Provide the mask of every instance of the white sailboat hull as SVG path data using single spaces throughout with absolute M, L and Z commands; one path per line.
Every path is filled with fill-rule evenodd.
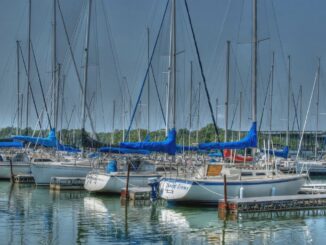
M 160 183 L 160 196 L 164 199 L 170 202 L 183 203 L 198 203 L 217 204 L 219 200 L 224 198 L 224 182 L 222 178 L 219 180 L 202 180 L 178 178 L 163 178 Z M 272 178 L 249 180 L 233 180 L 227 181 L 227 192 L 228 198 L 245 197 L 255 197 L 277 195 L 288 195 L 297 194 L 303 184 L 304 184 L 306 177 L 305 175 L 294 175 L 292 176 L 286 176 Z
M 13 175 L 30 175 L 31 173 L 31 166 L 29 163 L 23 162 L 13 162 L 12 165 L 12 171 Z M 0 162 L 0 179 L 10 179 L 11 175 L 11 167 L 9 162 Z
M 109 173 L 93 173 L 88 174 L 85 181 L 84 188 L 90 192 L 111 193 L 121 193 L 121 189 L 126 187 L 127 176 L 125 172 Z M 129 180 L 129 187 L 148 187 L 148 178 L 152 178 L 155 177 L 159 178 L 161 176 L 157 174 L 152 174 L 130 173 Z
M 36 163 L 38 164 L 32 164 L 31 167 L 32 174 L 37 185 L 49 185 L 52 177 L 86 177 L 87 174 L 92 170 L 92 166 L 76 165 L 67 165 L 61 164 L 63 165 L 55 164 L 42 164 Z
M 312 175 L 326 175 L 326 162 L 312 161 L 303 161 L 297 163 L 297 172 L 299 172 L 304 171 L 302 172 L 307 172 Z

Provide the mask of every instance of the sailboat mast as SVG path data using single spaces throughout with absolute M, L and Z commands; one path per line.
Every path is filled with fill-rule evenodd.
M 272 122 L 272 114 L 273 98 L 273 91 L 274 69 L 274 60 L 275 54 L 273 51 L 272 56 L 272 62 L 271 77 L 271 81 L 270 98 L 270 105 L 269 126 L 269 141 L 271 141 Z
M 217 124 L 218 120 L 218 98 L 216 98 L 215 104 L 216 102 L 215 109 L 215 119 Z M 217 137 L 218 137 L 217 133 L 215 131 L 215 143 L 217 141 Z
M 150 131 L 149 126 L 150 128 L 150 73 L 149 71 L 147 78 L 147 131 L 148 135 Z M 149 27 L 147 27 L 147 60 L 147 65 L 150 66 L 150 52 L 149 48 L 150 44 L 150 36 Z
M 200 107 L 201 91 L 201 82 L 199 83 L 198 96 L 198 109 L 197 126 L 196 139 L 196 143 L 199 144 L 199 131 L 200 115 Z
M 31 58 L 31 48 L 30 50 L 31 42 L 31 20 L 32 2 L 33 1 L 29 0 L 29 4 L 28 19 L 28 52 L 27 77 L 27 87 L 26 106 L 26 134 L 28 134 L 29 118 L 29 106 L 30 88 L 30 76 Z
M 57 128 L 58 120 L 58 101 L 59 101 L 58 97 L 59 93 L 59 89 L 57 77 L 57 68 L 56 43 L 56 1 L 58 0 L 53 0 L 53 5 L 52 24 L 52 82 L 53 86 L 52 97 L 53 95 L 52 101 L 53 121 L 54 128 L 58 129 Z
M 286 144 L 288 147 L 289 143 L 289 137 L 290 121 L 290 105 L 291 89 L 291 58 L 292 57 L 288 56 L 288 94 L 287 117 L 287 123 L 286 140 Z
M 226 61 L 226 90 L 225 107 L 225 127 L 224 142 L 227 142 L 228 134 L 228 121 L 229 103 L 229 93 L 230 75 L 230 41 L 227 41 L 227 46 Z
M 188 145 L 191 146 L 191 135 L 192 119 L 192 97 L 193 81 L 193 63 L 194 62 L 190 61 L 190 90 L 189 107 L 190 105 L 189 110 L 189 130 Z
M 240 141 L 241 138 L 241 134 L 242 122 L 242 91 L 240 91 L 239 107 L 239 134 L 238 136 Z
M 89 48 L 90 28 L 91 10 L 91 6 L 92 0 L 88 0 L 88 13 L 86 22 L 87 24 L 86 36 L 84 54 L 84 60 L 85 64 L 84 71 L 83 94 L 82 105 L 82 135 L 83 135 L 85 131 L 86 117 L 86 102 L 87 104 L 86 98 L 87 92 L 88 72 L 88 60 Z
M 175 25 L 176 15 L 175 17 L 176 12 L 175 10 L 176 4 L 175 0 L 171 0 L 171 16 L 170 37 L 170 50 L 169 71 L 168 88 L 167 115 L 167 120 L 166 135 L 168 135 L 168 130 L 176 127 L 176 119 L 175 115 L 176 111 L 176 30 Z
M 115 105 L 115 100 L 113 100 L 113 108 L 112 123 L 112 129 L 111 140 L 111 144 L 114 144 L 115 128 L 115 107 L 116 103 Z
M 317 92 L 316 113 L 316 125 L 315 142 L 315 160 L 317 159 L 317 155 L 318 137 L 319 121 L 319 95 L 320 79 L 320 58 L 318 58 L 318 62 L 317 79 Z
M 252 120 L 253 122 L 257 122 L 257 50 L 258 46 L 257 39 L 257 0 L 253 0 L 253 19 L 252 42 L 253 46 L 252 51 Z
M 17 125 L 16 134 L 18 135 L 20 132 L 20 99 L 20 65 L 19 48 L 19 42 L 17 39 L 16 43 L 17 59 Z

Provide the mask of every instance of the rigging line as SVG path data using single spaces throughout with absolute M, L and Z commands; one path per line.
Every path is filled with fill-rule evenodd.
M 43 87 L 39 71 L 38 65 L 35 54 L 34 48 L 32 42 L 31 43 L 31 48 L 33 56 L 34 61 L 36 68 L 39 84 L 41 89 L 42 97 L 44 104 L 45 109 L 48 120 L 48 121 L 50 128 L 51 130 L 52 128 L 52 127 L 49 114 L 48 111 L 47 104 L 45 99 Z
M 128 129 L 127 133 L 126 133 L 124 141 L 127 139 L 130 132 L 131 126 L 133 122 L 136 112 L 144 87 L 149 71 L 150 65 L 151 65 L 154 54 L 154 53 L 156 49 L 160 34 L 162 29 L 163 23 L 165 19 L 168 7 L 169 1 L 170 0 L 168 0 L 165 8 L 162 20 L 160 24 L 160 26 L 155 42 L 149 62 L 149 66 L 147 66 L 146 72 L 144 77 L 140 92 L 138 96 L 138 98 L 134 108 L 132 116 Z
M 259 134 L 261 130 L 262 122 L 263 118 L 266 104 L 268 95 L 269 88 L 271 83 L 271 76 L 272 72 L 270 70 L 268 85 L 267 84 L 266 94 L 265 94 L 263 106 L 261 115 L 259 123 L 259 128 L 258 132 Z
M 41 131 L 42 129 L 42 125 L 40 120 L 39 119 L 40 119 L 38 111 L 36 104 L 36 103 L 33 90 L 32 91 L 31 83 L 28 83 L 28 88 L 26 89 L 29 89 L 31 94 L 32 99 L 36 114 L 36 115 L 38 119 L 38 123 L 40 128 Z M 25 61 L 21 47 L 20 43 L 19 46 L 19 47 L 22 58 L 23 63 L 25 72 L 26 76 L 27 74 L 27 69 Z
M 239 104 L 240 101 L 238 100 L 236 104 L 235 111 L 234 109 L 233 117 L 231 123 L 230 128 L 233 132 L 233 128 L 232 130 L 233 126 L 233 125 L 235 118 L 238 108 Z
M 216 134 L 217 135 L 219 135 L 219 131 L 217 126 L 216 123 L 213 109 L 211 104 L 209 92 L 207 87 L 206 80 L 204 73 L 200 56 L 199 52 L 195 35 L 192 24 L 192 22 L 189 11 L 188 7 L 187 0 L 184 0 L 184 1 L 186 8 L 189 22 L 191 29 L 192 34 L 194 42 L 198 60 L 203 81 L 208 102 L 210 111 L 214 126 Z
M 152 65 L 150 65 L 151 71 L 153 77 L 154 85 L 155 83 L 155 88 L 157 95 L 161 111 L 164 122 L 164 126 L 166 123 L 166 121 L 164 113 L 163 107 L 160 96 L 157 84 L 156 77 L 155 77 Z
M 300 131 L 298 117 L 297 108 L 299 101 L 300 100 L 296 101 L 295 100 L 294 94 L 292 91 L 292 96 L 294 108 L 294 111 L 295 115 L 293 119 L 292 132 L 294 129 L 295 122 L 297 123 L 298 131 Z
M 78 70 L 76 62 L 72 48 L 68 34 L 67 28 L 66 25 L 61 8 L 60 3 L 60 1 L 58 0 L 58 7 L 59 11 L 63 24 L 64 30 L 66 37 L 68 43 L 69 49 L 73 63 L 75 70 L 77 78 L 82 95 L 84 95 L 85 91 L 84 93 L 83 88 L 80 76 Z M 94 126 L 90 111 L 89 106 L 85 102 L 86 111 L 88 115 L 92 131 L 95 138 L 97 141 L 97 137 Z
M 314 80 L 313 86 L 310 97 L 308 105 L 307 112 L 305 118 L 304 124 L 302 130 L 300 139 L 299 144 L 299 146 L 297 151 L 296 158 L 294 159 L 298 160 L 299 153 L 301 149 L 302 142 L 305 130 L 305 129 L 307 122 L 308 116 L 310 109 L 311 104 L 315 89 L 316 81 L 317 83 L 318 72 L 316 72 Z M 301 174 L 303 170 L 303 167 L 300 172 Z

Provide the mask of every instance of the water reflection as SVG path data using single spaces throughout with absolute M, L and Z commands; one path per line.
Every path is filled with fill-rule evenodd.
M 168 207 L 161 203 L 154 205 L 142 205 L 145 203 L 121 203 L 119 197 L 99 196 L 93 196 L 83 191 L 69 191 L 53 192 L 45 188 L 36 188 L 30 185 L 17 185 L 11 186 L 10 183 L 0 182 L 0 230 L 1 244 L 82 244 L 119 243 L 126 244 L 130 243 L 153 244 L 280 244 L 288 243 L 293 244 L 323 244 L 323 233 L 326 229 L 325 212 L 319 211 L 251 214 L 240 215 L 236 217 L 219 217 L 216 208 L 184 207 Z

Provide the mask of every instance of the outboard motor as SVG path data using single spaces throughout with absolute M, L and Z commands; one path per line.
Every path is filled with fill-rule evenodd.
M 107 165 L 106 170 L 107 173 L 110 173 L 117 172 L 117 161 L 115 160 L 110 160 Z
M 151 194 L 150 198 L 151 202 L 155 202 L 158 198 L 159 188 L 159 178 L 155 177 L 151 177 L 153 178 L 148 178 L 148 184 L 151 188 Z

